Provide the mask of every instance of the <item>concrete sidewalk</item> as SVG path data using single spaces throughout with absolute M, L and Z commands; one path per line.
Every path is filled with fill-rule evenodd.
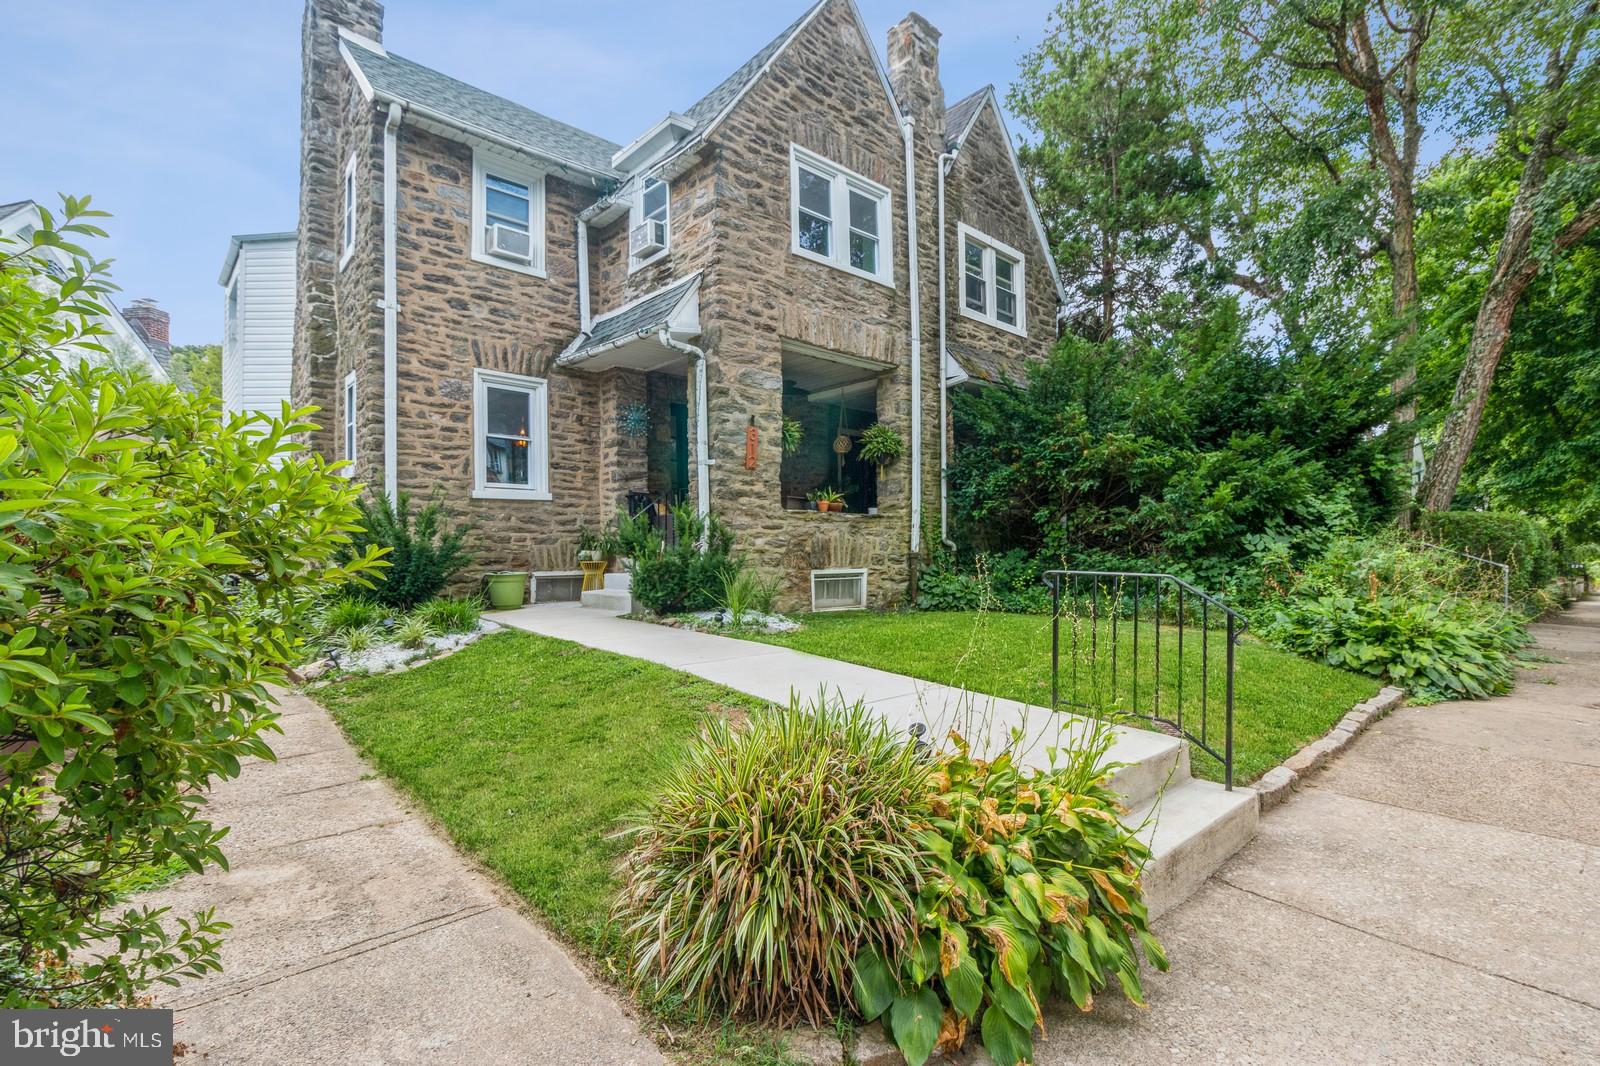
M 1589 598 L 1552 623 L 1533 626 L 1540 650 L 1559 661 L 1524 672 L 1513 695 L 1499 699 L 1403 709 L 1371 729 L 1302 792 L 1261 819 L 1257 835 L 1202 890 L 1156 925 L 1174 968 L 1149 980 L 1150 1010 L 1141 1012 L 1108 994 L 1089 1017 L 1057 1010 L 1037 1060 L 1040 1066 L 1107 1062 L 1590 1063 L 1600 1061 L 1600 777 L 1600 598 Z
M 640 1066 L 665 1063 L 663 1057 L 616 1000 L 578 968 L 555 941 L 510 904 L 358 757 L 322 707 L 296 693 L 279 694 L 285 735 L 271 740 L 278 762 L 249 764 L 238 779 L 221 784 L 210 796 L 210 815 L 232 829 L 224 843 L 232 870 L 185 877 L 172 887 L 143 895 L 135 903 L 171 907 L 181 916 L 210 906 L 234 926 L 222 947 L 223 973 L 161 992 L 158 1004 L 176 1009 L 175 1036 L 208 1064 L 503 1064 L 545 1062 Z

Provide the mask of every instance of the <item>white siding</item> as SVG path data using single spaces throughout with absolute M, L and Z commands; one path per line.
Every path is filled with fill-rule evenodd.
M 247 241 L 240 248 L 233 281 L 237 288 L 237 330 L 228 331 L 227 316 L 228 287 L 224 289 L 223 401 L 225 413 L 255 410 L 277 415 L 283 401 L 289 399 L 294 318 L 295 280 L 295 242 L 291 239 Z

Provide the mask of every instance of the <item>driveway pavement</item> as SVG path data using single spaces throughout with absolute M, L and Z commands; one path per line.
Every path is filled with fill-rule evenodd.
M 652 1066 L 665 1060 L 613 997 L 579 969 L 554 940 L 507 901 L 357 756 L 323 709 L 302 695 L 281 693 L 284 735 L 274 741 L 277 763 L 255 763 L 211 794 L 211 814 L 232 829 L 224 844 L 232 870 L 190 877 L 136 900 L 184 914 L 212 905 L 233 926 L 222 949 L 224 972 L 162 992 L 158 1003 L 176 1010 L 176 1035 L 210 1066 L 312 1064 L 475 1064 L 579 1063 L 600 1066 Z
M 1130 1062 L 1389 1063 L 1600 1063 L 1600 721 L 1600 598 L 1589 598 L 1552 623 L 1533 626 L 1541 651 L 1558 660 L 1524 672 L 1512 696 L 1401 710 L 1371 729 L 1296 796 L 1261 819 L 1257 836 L 1196 895 L 1156 924 L 1174 964 L 1171 974 L 1151 976 L 1147 1012 L 1109 995 L 1091 1016 L 1056 1010 L 1038 1065 Z

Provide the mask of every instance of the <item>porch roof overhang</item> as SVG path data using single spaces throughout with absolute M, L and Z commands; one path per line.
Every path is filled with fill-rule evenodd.
M 619 367 L 648 371 L 684 368 L 683 352 L 667 347 L 662 341 L 663 330 L 673 339 L 680 341 L 699 336 L 698 295 L 700 275 L 697 273 L 594 319 L 588 333 L 580 333 L 556 361 L 556 366 L 592 372 L 598 372 Z

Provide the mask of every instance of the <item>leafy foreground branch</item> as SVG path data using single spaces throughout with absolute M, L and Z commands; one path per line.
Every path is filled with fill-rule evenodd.
M 964 739 L 952 732 L 953 753 L 933 755 L 904 743 L 862 705 L 793 703 L 757 713 L 739 730 L 713 721 L 635 830 L 627 887 L 617 906 L 639 984 L 649 994 L 781 1022 L 803 1017 L 817 1026 L 854 1010 L 868 1020 L 881 1018 L 910 1065 L 921 1066 L 936 1048 L 957 1050 L 973 1028 L 1001 1066 L 1032 1060 L 1033 1028 L 1043 1029 L 1042 1000 L 1059 993 L 1086 1011 L 1110 981 L 1141 1006 L 1140 955 L 1164 970 L 1167 961 L 1149 931 L 1139 878 L 1148 851 L 1118 817 L 1124 812 L 1108 786 L 1110 729 L 1095 728 L 1049 772 L 1021 769 L 1007 753 L 990 762 L 973 757 Z
M 215 971 L 223 923 L 209 910 L 182 920 L 148 908 L 117 911 L 119 900 L 143 872 L 180 862 L 192 869 L 225 864 L 221 831 L 204 818 L 202 791 L 216 779 L 238 776 L 243 759 L 272 757 L 265 737 L 276 727 L 268 690 L 307 633 L 307 612 L 316 592 L 360 578 L 377 564 L 374 552 L 336 563 L 355 523 L 355 486 L 291 443 L 309 412 L 224 419 L 210 402 L 102 363 L 104 271 L 70 240 L 98 234 L 86 201 L 68 200 L 61 227 L 49 216 L 24 245 L 0 247 L 0 347 L 9 365 L 0 382 L 0 776 L 0 1006 L 129 1004 L 152 984 Z M 75 258 L 74 270 L 55 271 L 40 250 L 49 245 Z

